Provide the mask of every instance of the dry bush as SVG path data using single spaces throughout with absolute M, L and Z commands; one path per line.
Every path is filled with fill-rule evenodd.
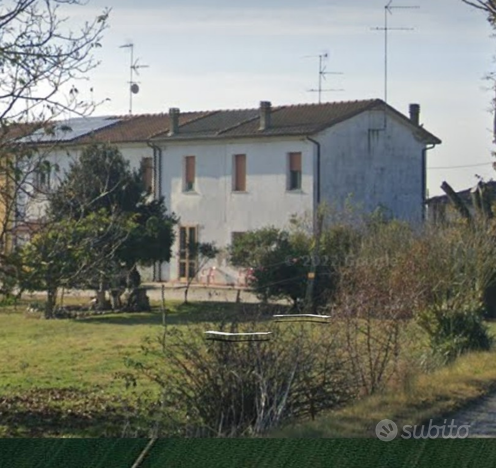
M 339 272 L 340 282 L 336 299 L 329 307 L 335 317 L 342 319 L 345 326 L 347 341 L 346 350 L 365 393 L 372 393 L 382 388 L 393 377 L 397 377 L 401 355 L 420 345 L 419 338 L 412 336 L 410 319 L 417 318 L 416 322 L 428 335 L 432 350 L 446 361 L 468 350 L 489 348 L 491 341 L 482 320 L 484 293 L 494 280 L 496 269 L 496 245 L 493 227 L 488 222 L 475 226 L 458 225 L 430 227 L 416 231 L 404 223 L 394 222 L 372 224 L 362 237 L 361 247 L 351 254 Z
M 135 378 L 147 378 L 160 388 L 161 400 L 157 404 L 157 424 L 153 425 L 153 435 L 167 436 L 174 435 L 200 437 L 224 437 L 251 436 L 261 434 L 289 419 L 299 417 L 313 417 L 319 412 L 342 404 L 356 396 L 356 386 L 343 353 L 340 338 L 329 325 L 301 324 L 281 324 L 255 321 L 251 323 L 228 323 L 217 325 L 213 329 L 227 331 L 273 331 L 271 341 L 234 343 L 206 341 L 204 336 L 205 326 L 189 326 L 182 329 L 169 327 L 159 339 L 149 341 L 145 347 L 147 357 L 141 362 L 132 364 Z

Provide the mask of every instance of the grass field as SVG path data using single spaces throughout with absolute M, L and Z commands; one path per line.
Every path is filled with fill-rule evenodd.
M 24 303 L 16 311 L 11 307 L 0 308 L 0 343 L 2 347 L 0 358 L 0 436 L 37 437 L 55 436 L 72 437 L 120 435 L 128 417 L 133 414 L 134 394 L 126 389 L 122 379 L 117 378 L 117 374 L 126 370 L 125 361 L 127 357 L 140 357 L 144 338 L 160 334 L 163 316 L 157 306 L 152 313 L 116 314 L 97 316 L 76 320 L 45 320 L 26 317 Z M 309 437 L 370 436 L 370 430 L 378 421 L 387 417 L 402 422 L 419 422 L 434 415 L 444 414 L 489 391 L 496 382 L 496 352 L 467 355 L 450 366 L 426 375 L 415 375 L 407 382 L 389 392 L 364 399 L 339 411 L 325 414 L 314 421 L 301 421 L 274 434 L 283 437 Z M 181 328 L 191 324 L 205 324 L 236 316 L 248 320 L 257 307 L 230 303 L 200 303 L 184 305 L 167 303 L 167 323 Z M 152 388 L 141 387 L 138 391 L 145 392 Z M 491 324 L 492 330 L 496 333 L 496 324 Z
M 140 356 L 140 347 L 145 337 L 158 335 L 161 329 L 162 315 L 157 306 L 152 313 L 119 314 L 96 316 L 78 320 L 47 320 L 25 317 L 25 305 L 20 305 L 17 312 L 11 307 L 1 309 L 0 318 L 0 410 L 2 417 L 0 424 L 0 436 L 86 436 L 105 435 L 105 430 L 111 430 L 113 436 L 117 426 L 122 423 L 122 408 L 132 403 L 132 395 L 125 391 L 124 382 L 115 375 L 126 370 L 125 363 L 126 358 Z M 168 303 L 167 323 L 180 327 L 187 324 L 219 320 L 234 313 L 236 304 L 188 304 Z

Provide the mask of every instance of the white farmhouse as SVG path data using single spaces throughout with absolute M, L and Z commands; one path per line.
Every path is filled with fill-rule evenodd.
M 260 102 L 260 108 L 181 113 L 173 107 L 168 114 L 114 117 L 93 126 L 85 133 L 65 138 L 65 149 L 53 156 L 60 168 L 67 167 L 70 157 L 76 157 L 81 147 L 92 141 L 109 142 L 117 145 L 134 168 L 142 164 L 156 196 L 164 196 L 169 209 L 180 217 L 177 240 L 170 264 L 158 265 L 153 271 L 153 279 L 161 281 L 184 281 L 196 266 L 196 259 L 188 257 L 187 241 L 214 242 L 221 248 L 228 246 L 236 234 L 267 226 L 285 227 L 293 214 L 314 213 L 319 203 L 324 202 L 340 207 L 352 195 L 353 201 L 369 212 L 381 205 L 397 218 L 419 223 L 423 221 L 426 190 L 426 152 L 442 142 L 419 124 L 419 105 L 411 104 L 409 118 L 380 100 L 356 101 L 271 107 L 270 102 Z M 225 256 L 221 256 L 200 272 L 199 281 L 226 284 L 243 284 L 244 276 L 228 265 Z

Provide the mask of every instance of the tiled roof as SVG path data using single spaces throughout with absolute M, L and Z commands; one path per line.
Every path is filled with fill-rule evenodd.
M 427 143 L 440 143 L 439 139 L 421 127 L 413 124 L 410 119 L 379 99 L 367 100 L 294 105 L 274 107 L 270 110 L 270 124 L 266 130 L 259 130 L 259 108 L 247 109 L 206 111 L 180 113 L 178 132 L 169 136 L 170 119 L 168 114 L 131 115 L 106 117 L 114 123 L 97 128 L 88 125 L 92 130 L 83 135 L 77 135 L 72 139 L 66 136 L 64 142 L 71 144 L 85 144 L 93 142 L 126 143 L 156 141 L 243 138 L 282 136 L 303 136 L 315 134 L 338 123 L 351 118 L 365 111 L 385 109 L 411 127 L 416 134 Z M 91 119 L 102 119 L 102 117 L 87 117 Z
M 297 105 L 278 107 L 272 108 L 271 119 L 271 124 L 269 128 L 262 133 L 268 135 L 295 135 L 315 133 L 338 123 L 376 106 L 378 102 L 374 100 L 365 100 L 363 101 L 355 101 L 314 104 Z M 258 118 L 222 133 L 225 136 L 234 136 L 255 135 L 260 134 Z
M 169 128 L 169 114 L 148 114 L 146 115 L 141 115 L 121 117 L 119 122 L 113 125 L 87 135 L 76 140 L 77 143 L 104 142 L 118 143 L 129 142 L 138 142 L 147 141 L 155 135 L 163 132 L 167 132 Z M 196 119 L 204 116 L 208 112 L 188 112 L 180 115 L 179 120 L 179 125 L 181 126 Z
M 268 128 L 264 130 L 259 130 L 259 109 L 233 110 L 214 111 L 197 120 L 193 123 L 180 126 L 178 133 L 170 137 L 166 131 L 154 136 L 153 140 L 185 140 L 209 138 L 228 138 L 276 136 L 302 136 L 315 134 L 338 123 L 353 117 L 365 111 L 376 109 L 386 109 L 408 125 L 423 139 L 428 143 L 442 143 L 439 139 L 421 127 L 415 125 L 405 116 L 379 99 L 370 100 L 335 102 L 316 104 L 307 104 L 273 107 L 270 115 L 271 122 Z

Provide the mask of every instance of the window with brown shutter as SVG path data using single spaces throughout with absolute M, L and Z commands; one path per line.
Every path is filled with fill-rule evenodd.
M 242 191 L 242 192 L 246 191 L 246 154 L 238 154 L 234 156 L 234 165 L 233 178 L 234 176 L 233 185 L 233 190 L 236 191 Z
M 184 167 L 185 165 L 184 180 L 184 191 L 195 191 L 195 156 L 185 156 L 185 162 Z
M 153 157 L 143 157 L 141 161 L 142 180 L 146 190 L 149 192 L 153 192 Z
M 288 190 L 301 190 L 302 180 L 302 154 L 299 152 L 293 152 L 288 155 L 289 162 L 288 181 Z

